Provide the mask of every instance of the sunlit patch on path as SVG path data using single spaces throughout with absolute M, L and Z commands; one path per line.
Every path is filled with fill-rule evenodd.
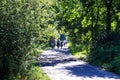
M 87 63 L 83 61 L 75 59 L 69 52 L 67 48 L 60 49 L 54 48 L 56 49 L 53 49 L 46 51 L 40 56 L 39 63 L 42 68 L 47 74 L 51 79 L 52 80 L 120 80 L 120 76 L 117 75 L 106 71 L 100 69 L 94 66 L 90 65 Z

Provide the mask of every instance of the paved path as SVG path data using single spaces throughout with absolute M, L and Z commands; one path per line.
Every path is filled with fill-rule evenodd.
M 39 61 L 40 65 L 45 72 L 51 79 L 52 80 L 120 80 L 120 76 L 117 75 L 106 71 L 100 69 L 94 66 L 90 65 L 87 63 L 83 61 L 75 59 L 69 52 L 67 48 L 62 48 L 64 49 L 52 49 L 44 52 L 40 57 Z

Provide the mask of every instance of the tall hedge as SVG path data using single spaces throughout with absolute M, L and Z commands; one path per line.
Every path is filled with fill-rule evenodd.
M 50 22 L 52 18 L 50 18 L 53 13 L 49 13 L 49 11 L 51 11 L 53 11 L 48 8 L 49 7 L 53 4 L 50 1 L 48 4 L 47 0 L 7 0 L 0 0 L 0 79 L 3 80 L 15 80 L 20 79 L 27 80 L 29 76 L 27 76 L 30 69 L 32 65 L 36 60 L 37 62 L 37 48 L 40 46 L 41 49 L 44 45 L 49 45 L 45 42 L 49 42 L 47 41 L 50 36 L 44 34 L 47 34 L 48 33 L 43 30 L 47 29 L 47 28 L 49 24 L 52 26 L 55 24 L 51 23 L 52 24 L 48 23 Z M 54 32 L 56 30 L 54 27 Z M 49 10 L 47 11 L 45 10 Z

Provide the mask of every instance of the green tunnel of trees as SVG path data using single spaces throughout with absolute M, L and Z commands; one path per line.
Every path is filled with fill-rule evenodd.
M 5 80 L 21 80 L 18 75 L 20 75 L 23 80 L 30 80 L 30 74 L 29 70 L 31 69 L 32 65 L 37 63 L 37 59 L 40 50 L 50 46 L 47 45 L 51 36 L 55 38 L 56 39 L 58 38 L 60 34 L 65 33 L 64 34 L 68 35 L 69 47 L 70 51 L 75 55 L 79 56 L 79 58 L 81 58 L 93 64 L 116 73 L 120 74 L 120 1 L 118 0 L 0 0 L 0 79 Z
M 69 39 L 70 43 L 69 47 L 72 53 L 78 57 L 87 61 L 93 64 L 116 73 L 120 74 L 120 51 L 120 10 L 120 1 L 118 0 L 73 0 L 65 1 L 59 0 L 57 6 L 59 7 L 55 7 L 58 13 L 57 12 L 58 26 L 59 24 L 58 28 L 64 28 L 65 32 L 69 35 Z

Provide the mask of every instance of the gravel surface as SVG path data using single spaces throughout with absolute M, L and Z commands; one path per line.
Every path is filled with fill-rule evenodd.
M 120 76 L 116 74 L 106 71 L 91 65 L 86 62 L 82 61 L 83 60 L 78 60 L 72 56 L 69 52 L 67 48 L 58 49 L 56 48 L 54 49 L 48 50 L 42 53 L 42 54 L 39 59 L 39 63 L 42 68 L 47 75 L 52 79 L 50 80 L 120 80 Z

